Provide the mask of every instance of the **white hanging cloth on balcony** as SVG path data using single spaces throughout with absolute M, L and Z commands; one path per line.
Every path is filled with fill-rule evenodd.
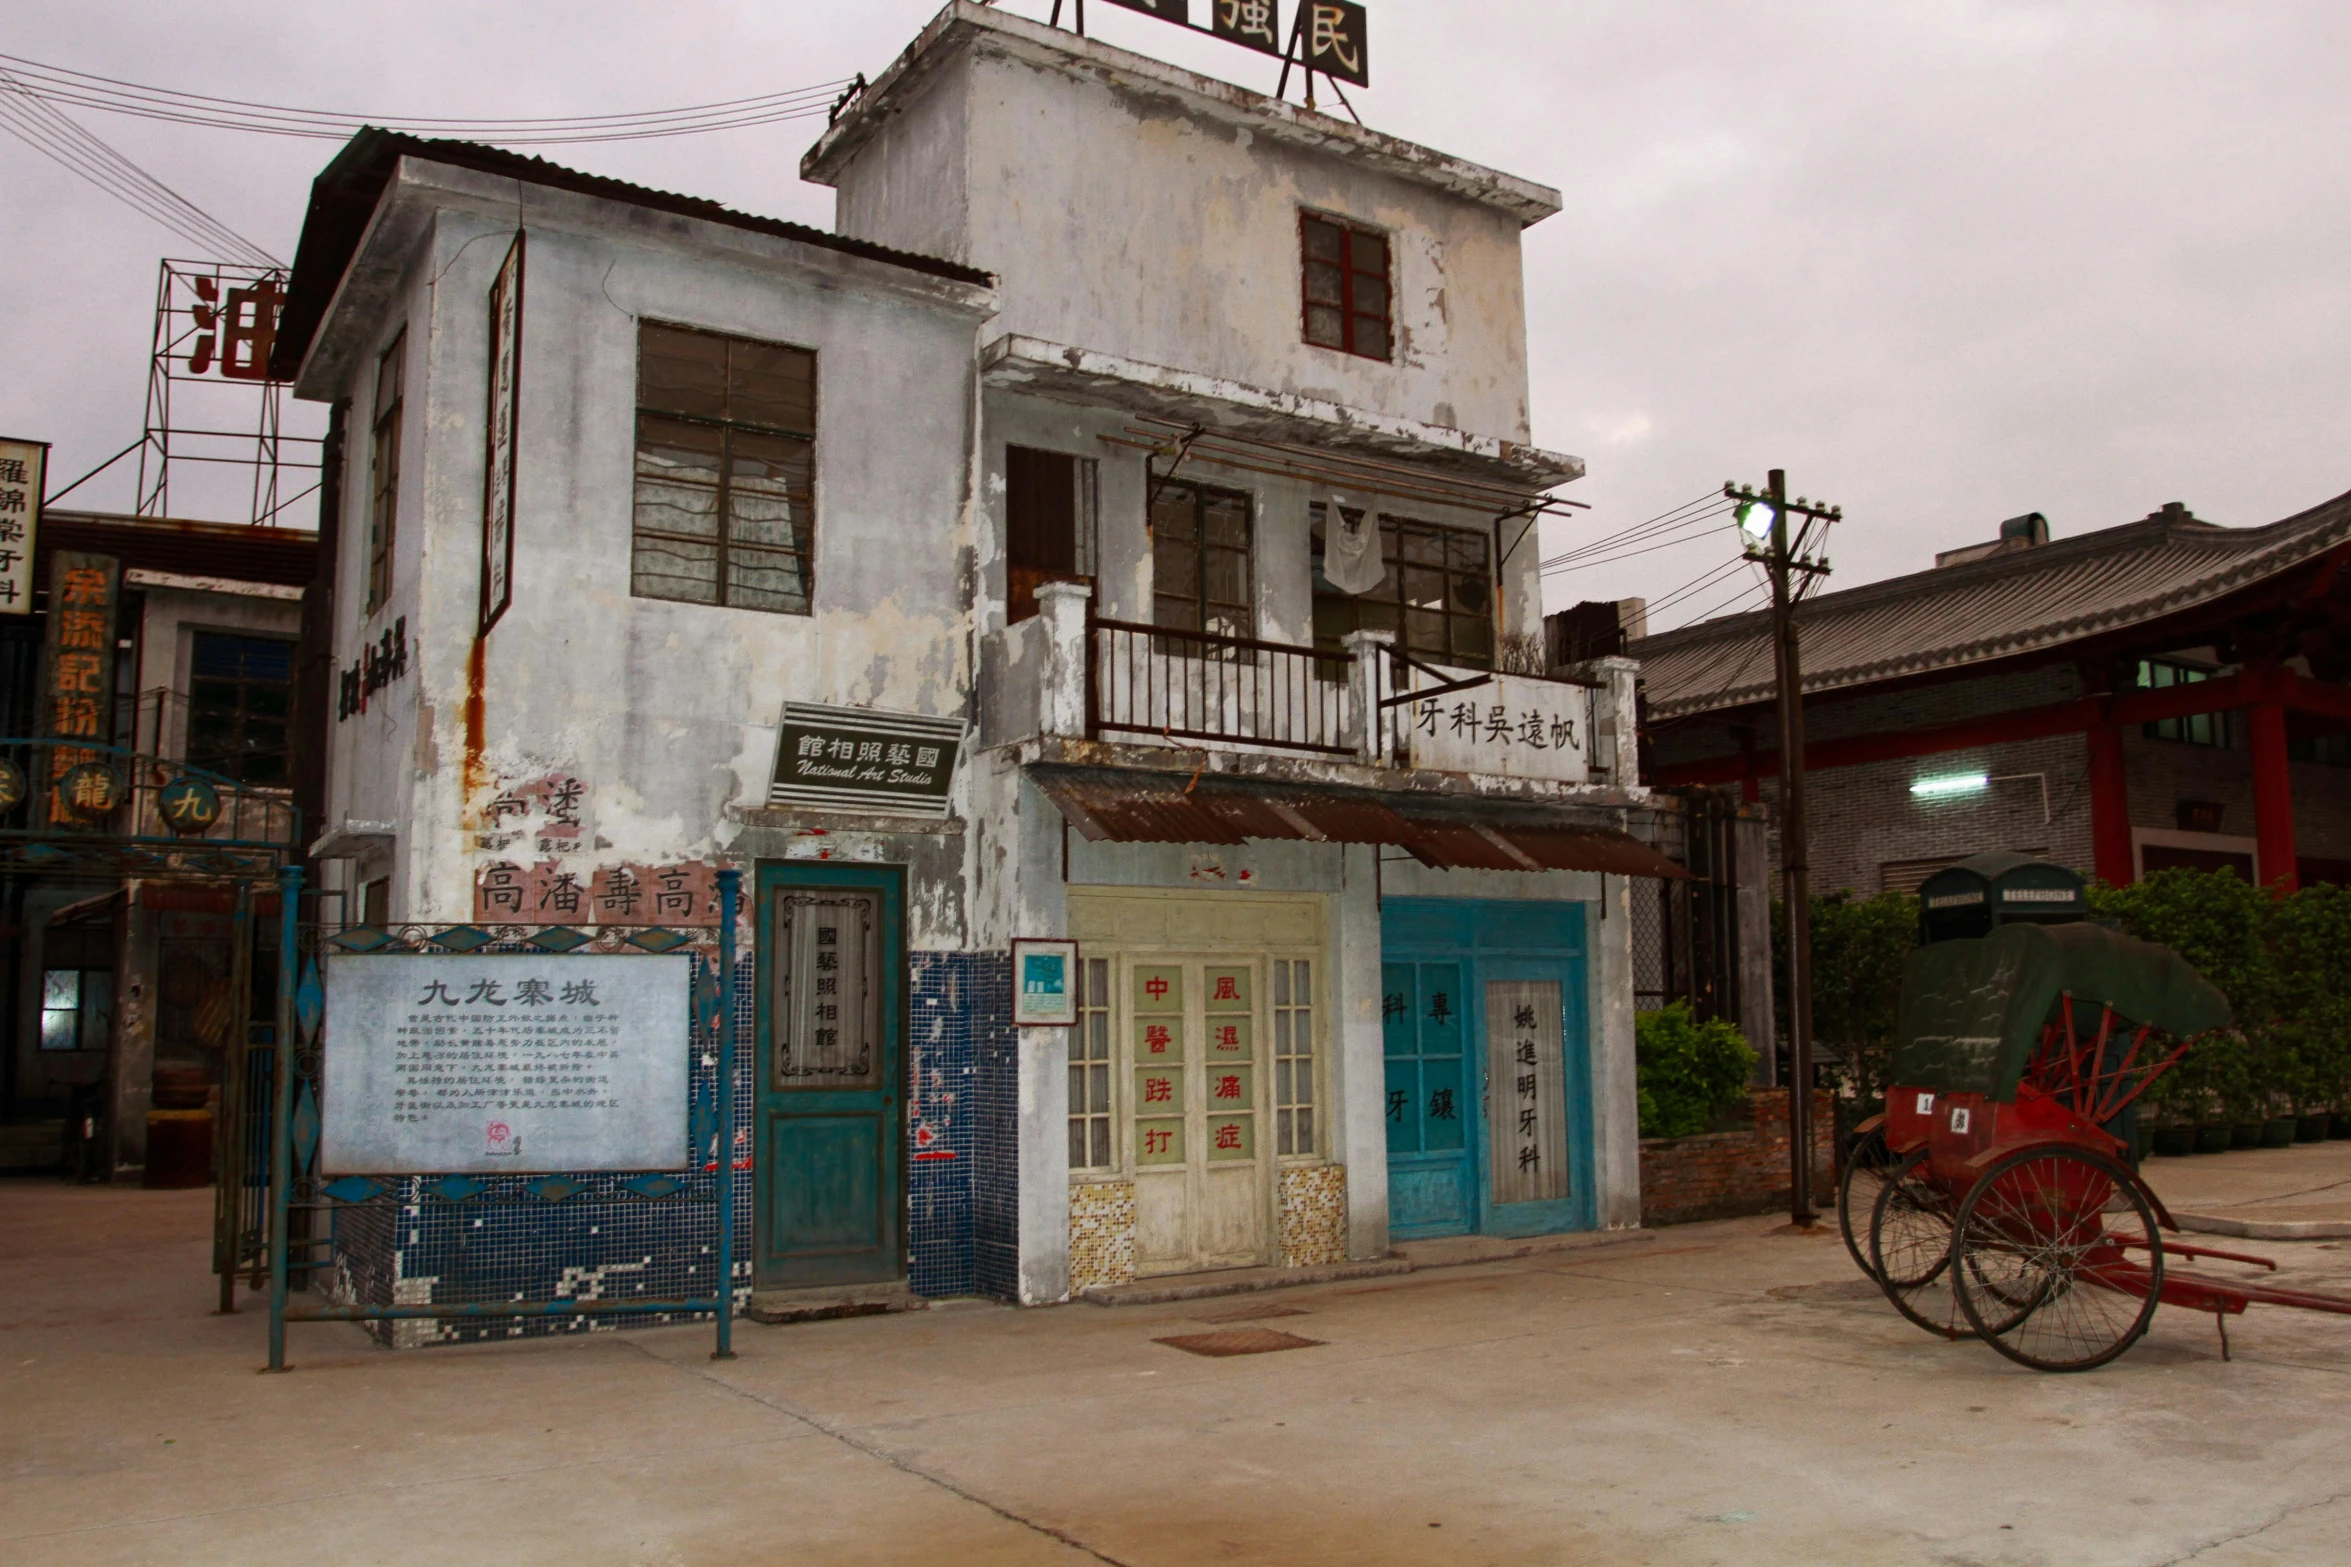
M 1375 591 L 1386 576 L 1377 520 L 1368 507 L 1349 512 L 1335 491 L 1329 497 L 1325 511 L 1325 539 L 1324 574 L 1332 585 L 1353 596 Z

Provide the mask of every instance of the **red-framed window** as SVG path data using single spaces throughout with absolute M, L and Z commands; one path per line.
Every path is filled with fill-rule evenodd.
M 1311 214 L 1301 214 L 1303 318 L 1304 338 L 1308 343 L 1383 361 L 1392 358 L 1392 295 L 1389 272 L 1390 252 L 1387 236 L 1381 231 Z

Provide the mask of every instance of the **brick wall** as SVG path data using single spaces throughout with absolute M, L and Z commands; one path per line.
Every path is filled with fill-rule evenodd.
M 1784 1210 L 1789 1200 L 1790 1152 L 1784 1091 L 1760 1090 L 1753 1095 L 1753 1129 L 1675 1139 L 1643 1138 L 1640 1144 L 1642 1221 L 1647 1227 Z M 1816 1092 L 1812 1110 L 1814 1155 L 1813 1202 L 1817 1211 L 1833 1205 L 1833 1115 L 1831 1096 Z

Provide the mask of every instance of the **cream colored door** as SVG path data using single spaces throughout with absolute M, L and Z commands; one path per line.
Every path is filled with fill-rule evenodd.
M 1259 961 L 1152 957 L 1129 960 L 1125 987 L 1132 1066 L 1128 1115 L 1135 1182 L 1137 1272 L 1145 1275 L 1258 1265 L 1272 1261 L 1272 1153 L 1263 1136 Z

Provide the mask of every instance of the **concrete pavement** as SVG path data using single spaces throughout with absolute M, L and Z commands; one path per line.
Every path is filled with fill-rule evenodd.
M 1835 1236 L 1772 1236 L 1768 1219 L 1679 1228 L 1644 1246 L 1555 1254 L 1202 1302 L 1026 1311 L 962 1304 L 910 1315 L 738 1330 L 739 1360 L 712 1364 L 708 1329 L 660 1329 L 393 1354 L 339 1324 L 294 1327 L 292 1375 L 261 1376 L 262 1315 L 208 1316 L 207 1196 L 0 1182 L 0 1558 L 15 1567 L 120 1563 L 1128 1563 L 1741 1564 L 1756 1563 L 2175 1564 L 2226 1567 L 2343 1560 L 2351 1524 L 2351 1319 L 2257 1308 L 2231 1330 L 2237 1360 L 2222 1364 L 2210 1322 L 2165 1310 L 2148 1339 L 2109 1369 L 2076 1377 L 2037 1376 L 1972 1342 L 1942 1343 L 1904 1324 L 1852 1270 Z M 1154 1341 L 1220 1327 L 1270 1327 L 1321 1342 L 1281 1353 L 1202 1359 Z M 2265 1244 L 2296 1282 L 2351 1292 L 2351 1251 L 2332 1243 Z M 2182 1161 L 2174 1184 L 2285 1152 Z

